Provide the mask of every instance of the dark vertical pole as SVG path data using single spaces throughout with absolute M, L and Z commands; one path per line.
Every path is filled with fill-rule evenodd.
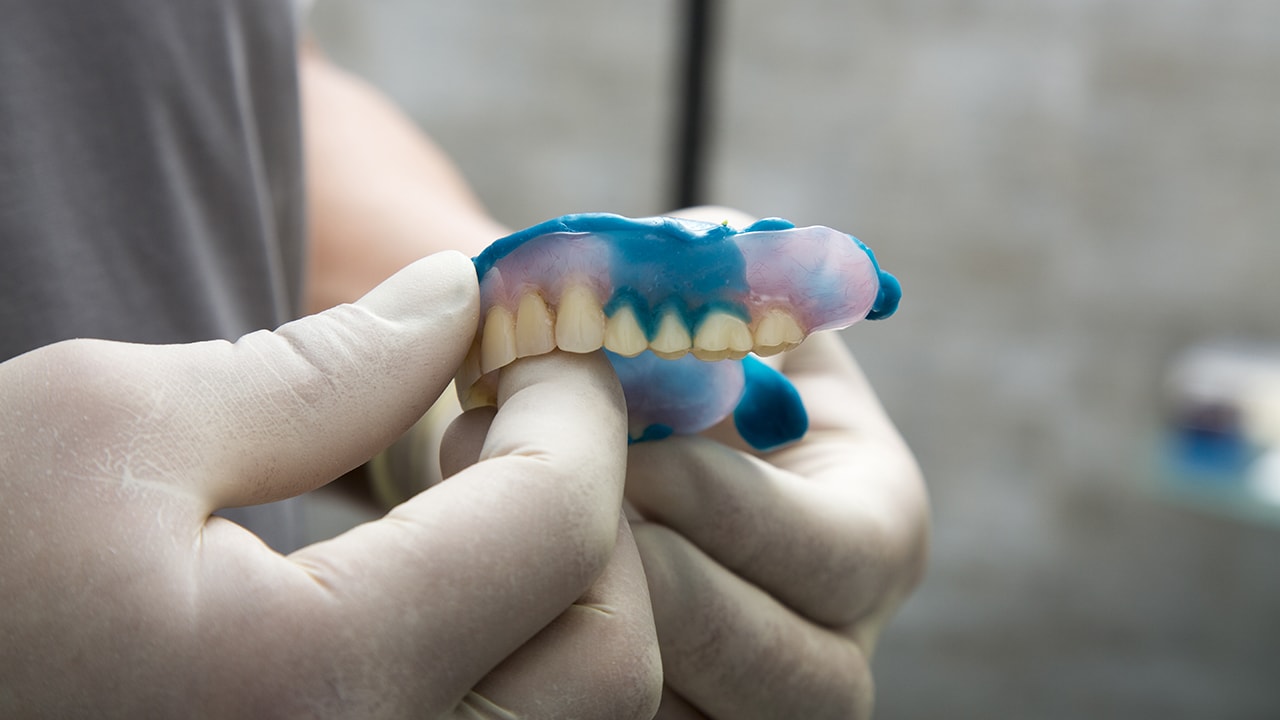
M 677 83 L 679 95 L 677 99 L 678 126 L 675 147 L 675 207 L 680 208 L 704 203 L 703 186 L 705 170 L 706 136 L 711 91 L 710 66 L 713 48 L 714 0 L 684 0 L 683 37 Z

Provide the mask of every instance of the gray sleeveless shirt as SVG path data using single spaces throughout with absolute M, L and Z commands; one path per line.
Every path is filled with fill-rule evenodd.
M 156 344 L 236 337 L 257 329 L 274 327 L 299 315 L 303 264 L 303 192 L 293 4 L 279 0 L 0 0 L 0 360 L 67 338 L 94 337 Z M 280 510 L 262 515 L 254 529 L 279 547 L 290 545 L 296 519 Z

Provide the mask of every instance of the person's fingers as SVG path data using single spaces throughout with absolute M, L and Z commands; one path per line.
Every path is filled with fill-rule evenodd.
M 174 492 L 204 496 L 215 505 L 251 503 L 294 494 L 332 479 L 372 454 L 419 416 L 453 373 L 471 341 L 478 316 L 478 289 L 472 262 L 457 252 L 446 252 L 416 262 L 353 304 L 287 324 L 273 332 L 255 332 L 234 343 L 217 341 L 179 345 L 143 345 L 94 340 L 74 340 L 48 346 L 3 364 L 0 375 L 17 380 L 4 384 L 15 391 L 7 405 L 25 404 L 41 413 L 40 433 L 75 438 L 56 459 L 70 471 L 78 464 L 145 483 L 179 485 Z
M 651 719 L 656 709 L 662 685 L 661 665 L 645 577 L 632 535 L 625 521 L 620 522 L 614 557 L 594 585 L 567 610 L 486 676 L 463 700 L 454 713 L 454 717 L 513 717 L 554 720 L 571 717 Z
M 47 346 L 4 364 L 0 375 L 9 391 L 6 405 L 41 420 L 13 426 L 24 433 L 38 433 L 40 443 L 15 442 L 13 446 L 30 450 L 34 461 L 56 460 L 66 484 L 76 478 L 101 478 L 181 502 L 193 531 L 215 508 L 261 502 L 294 495 L 325 483 L 372 456 L 417 419 L 449 379 L 471 342 L 478 316 L 478 288 L 472 263 L 459 253 L 444 253 L 416 262 L 356 303 L 287 324 L 275 332 L 255 332 L 234 343 L 218 341 L 179 345 L 144 345 L 80 339 Z
M 355 686 L 380 686 L 420 707 L 440 713 L 456 705 L 470 687 L 572 604 L 596 579 L 614 552 L 625 468 L 626 424 L 620 388 L 604 356 L 553 353 L 519 361 L 503 369 L 498 404 L 479 462 L 395 508 L 386 517 L 290 555 L 289 562 L 269 562 L 263 551 L 250 552 L 248 536 L 230 523 L 211 521 L 203 534 L 203 584 L 214 597 L 210 603 L 234 617 L 206 624 L 221 629 L 208 641 L 239 653 L 258 652 L 293 672 L 302 673 L 319 658 L 353 673 L 345 679 Z M 308 640 L 296 642 L 285 659 L 268 638 L 291 630 Z M 261 590 L 264 606 L 246 600 L 246 591 Z M 289 598 L 287 606 L 270 598 Z
M 900 590 L 913 586 L 922 570 L 927 549 L 927 500 L 912 456 L 888 424 L 881 425 L 878 404 L 862 410 L 858 403 L 874 402 L 851 361 L 819 357 L 819 364 L 805 366 L 791 376 L 811 410 L 811 430 L 802 442 L 759 458 L 705 438 L 676 438 L 631 447 L 629 455 L 627 498 L 642 515 L 676 530 L 721 563 L 817 621 L 834 626 L 845 625 L 900 597 Z
M 692 705 L 677 693 L 668 685 L 664 685 L 659 710 L 654 720 L 708 720 L 707 716 Z
M 445 431 L 440 450 L 440 469 L 441 477 L 446 479 L 477 462 L 483 449 L 485 439 L 496 414 L 495 407 L 480 407 L 463 413 L 453 420 Z
M 644 517 L 674 529 L 724 565 L 818 622 L 835 626 L 847 625 L 876 608 L 885 588 L 910 583 L 895 576 L 902 571 L 915 572 L 917 563 L 909 561 L 912 553 L 921 552 L 918 524 L 881 516 L 877 506 L 861 502 L 867 491 L 856 483 L 819 482 L 775 467 L 759 459 L 702 438 L 682 438 L 631 447 L 627 498 Z
M 446 386 L 469 347 L 478 318 L 478 287 L 472 263 L 460 253 L 445 252 L 420 260 L 393 276 L 354 304 L 340 306 L 283 326 L 273 333 L 252 333 L 234 344 L 217 346 L 188 364 L 192 371 L 211 377 L 206 389 L 191 394 L 190 404 L 212 408 L 202 413 L 213 443 L 229 451 L 206 453 L 210 469 L 220 481 L 215 498 L 219 505 L 260 503 L 310 490 L 368 459 L 414 424 Z
M 656 523 L 640 523 L 633 528 L 649 585 L 663 661 L 665 682 L 684 703 L 684 717 L 695 710 L 716 718 L 861 718 L 869 715 L 873 694 L 869 669 L 861 649 L 851 640 L 809 621 L 771 596 L 722 567 L 677 533 Z

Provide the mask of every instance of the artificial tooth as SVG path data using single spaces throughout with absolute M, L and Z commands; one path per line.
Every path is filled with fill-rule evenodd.
M 537 292 L 529 292 L 522 296 L 517 310 L 515 324 L 515 347 L 517 357 L 526 357 L 548 353 L 555 348 L 555 323 L 545 302 Z
M 515 360 L 517 356 L 516 351 L 515 322 L 511 312 L 502 306 L 494 306 L 486 317 L 481 344 L 480 361 L 480 369 L 483 374 L 504 366 Z
M 754 350 L 758 355 L 765 356 L 773 355 L 795 347 L 804 339 L 805 333 L 796 321 L 789 313 L 776 308 L 768 311 L 758 324 L 755 331 L 755 343 Z
M 622 305 L 606 322 L 605 332 L 603 344 L 607 350 L 626 357 L 633 357 L 641 353 L 648 348 L 648 341 L 630 305 Z
M 650 349 L 658 356 L 667 359 L 675 359 L 688 353 L 692 346 L 692 339 L 680 315 L 672 309 L 662 315 L 656 334 L 649 344 Z
M 571 285 L 563 292 L 557 309 L 555 328 L 555 342 L 560 349 L 571 352 L 584 353 L 599 349 L 604 342 L 605 317 L 601 306 L 591 289 L 583 285 Z
M 750 352 L 754 344 L 750 330 L 744 321 L 727 313 L 721 312 L 710 312 L 702 321 L 693 342 L 693 354 L 700 359 L 705 360 L 740 359 Z
M 461 390 L 467 390 L 481 377 L 480 360 L 480 343 L 477 341 L 472 344 L 455 377 L 455 386 Z

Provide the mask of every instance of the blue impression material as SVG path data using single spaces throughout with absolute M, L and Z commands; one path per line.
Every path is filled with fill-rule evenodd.
M 799 393 L 791 382 L 782 374 L 753 356 L 748 356 L 741 361 L 744 373 L 744 393 L 734 412 L 734 423 L 741 437 L 755 449 L 763 451 L 772 450 L 803 437 L 808 427 L 808 417 Z
M 744 380 L 743 366 L 740 362 L 728 360 L 713 362 L 700 361 L 691 355 L 673 360 L 663 359 L 647 351 L 630 359 L 606 351 L 621 383 L 626 401 L 630 428 L 629 435 L 632 442 L 657 439 L 673 434 L 695 434 L 715 424 L 732 412 L 743 394 Z
M 867 255 L 876 271 L 879 282 L 879 289 L 871 310 L 864 319 L 873 320 L 881 320 L 892 316 L 898 308 L 902 295 L 901 284 L 895 276 L 881 269 L 872 249 L 856 237 L 849 236 Z
M 673 360 L 660 359 L 650 351 L 629 359 L 606 351 L 623 387 L 630 423 L 629 439 L 632 443 L 661 439 L 674 434 L 694 434 L 715 425 L 732 411 L 735 425 L 741 437 L 755 449 L 766 452 L 801 438 L 807 430 L 808 418 L 799 393 L 785 376 L 751 355 L 739 361 L 730 360 L 707 362 L 688 356 Z
M 748 291 L 744 259 L 737 247 L 729 239 L 740 231 L 725 225 L 686 221 L 665 217 L 634 219 L 607 213 L 584 213 L 564 216 L 543 222 L 496 241 L 474 259 L 478 277 L 482 279 L 495 264 L 524 243 L 544 235 L 562 233 L 591 233 L 608 237 L 610 254 L 609 273 L 614 292 L 604 305 L 604 313 L 611 316 L 624 305 L 630 305 L 642 329 L 650 340 L 654 337 L 662 314 L 669 309 L 678 312 L 687 327 L 695 328 L 706 314 L 719 310 L 749 322 L 747 309 L 735 299 Z

